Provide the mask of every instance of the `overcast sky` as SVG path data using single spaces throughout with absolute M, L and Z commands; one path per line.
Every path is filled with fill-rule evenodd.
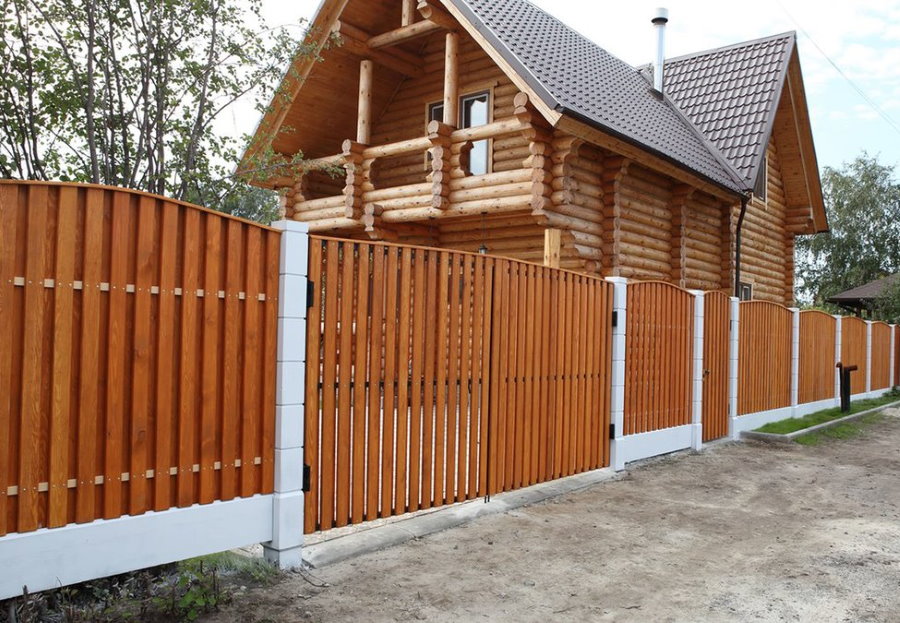
M 666 6 L 670 12 L 667 40 L 667 56 L 671 57 L 791 30 L 798 30 L 800 54 L 820 166 L 838 166 L 864 150 L 880 155 L 885 164 L 900 165 L 900 78 L 900 0 L 857 0 L 825 3 L 820 0 L 755 0 L 749 3 L 726 0 L 632 0 L 614 3 L 607 0 L 532 0 L 536 4 L 633 66 L 649 62 L 654 55 L 655 40 L 650 20 L 656 6 Z M 287 25 L 313 16 L 320 0 L 263 0 L 265 16 L 271 25 Z M 879 115 L 830 63 L 817 46 L 892 120 L 897 129 Z M 252 120 L 238 131 L 248 132 L 256 122 Z

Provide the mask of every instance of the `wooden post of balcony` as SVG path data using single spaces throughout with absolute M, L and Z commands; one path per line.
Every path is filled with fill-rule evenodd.
M 366 146 L 358 142 L 347 140 L 343 144 L 343 157 L 346 176 L 343 192 L 344 197 L 345 217 L 357 220 L 361 219 L 363 214 L 363 185 L 368 177 L 363 162 L 363 152 Z
M 401 26 L 409 26 L 414 22 L 416 13 L 417 4 L 417 0 L 403 0 L 402 9 L 402 19 Z
M 445 54 L 445 69 L 443 111 L 443 124 L 452 127 L 457 127 L 459 111 L 459 34 L 449 31 L 446 35 Z
M 374 63 L 370 60 L 362 60 L 360 66 L 360 73 L 358 117 L 357 143 L 368 145 L 371 141 L 372 96 L 374 73 Z
M 560 268 L 561 246 L 561 229 L 549 228 L 545 230 L 544 245 L 544 265 L 551 268 Z
M 430 150 L 432 170 L 428 177 L 432 185 L 432 208 L 445 209 L 449 206 L 451 155 L 451 135 L 454 129 L 446 124 L 435 121 L 431 121 L 428 126 L 428 135 L 432 145 Z

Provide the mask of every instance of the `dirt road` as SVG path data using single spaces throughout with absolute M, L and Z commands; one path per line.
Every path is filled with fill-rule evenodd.
M 856 439 L 831 441 L 815 447 L 738 444 L 721 445 L 698 455 L 678 455 L 634 467 L 622 478 L 542 504 L 491 517 L 382 552 L 314 571 L 314 576 L 330 585 L 321 589 L 294 573 L 274 587 L 246 592 L 209 621 L 556 621 L 806 621 L 815 622 L 900 621 L 900 411 L 893 412 Z

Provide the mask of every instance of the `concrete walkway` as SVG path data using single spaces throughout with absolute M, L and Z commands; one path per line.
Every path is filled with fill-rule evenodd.
M 402 545 L 314 570 L 311 575 L 292 574 L 272 588 L 251 591 L 236 598 L 233 605 L 207 620 L 252 622 L 281 621 L 789 621 L 827 622 L 900 620 L 900 413 L 894 409 L 857 439 L 827 442 L 819 446 L 748 444 L 722 444 L 697 455 L 683 454 L 633 467 L 625 476 L 531 506 L 482 517 L 460 527 L 407 542 Z

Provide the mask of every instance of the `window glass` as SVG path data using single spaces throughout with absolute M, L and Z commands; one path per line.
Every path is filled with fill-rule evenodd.
M 739 290 L 740 292 L 740 300 L 744 301 L 748 301 L 752 300 L 752 292 L 753 288 L 752 284 L 741 282 Z
M 443 121 L 444 106 L 442 102 L 430 104 L 429 109 L 428 122 L 435 121 Z
M 466 96 L 461 99 L 461 128 L 469 128 L 487 124 L 489 120 L 489 95 L 487 92 Z M 482 175 L 488 173 L 489 153 L 489 140 L 476 141 L 469 155 L 469 172 L 473 175 Z

